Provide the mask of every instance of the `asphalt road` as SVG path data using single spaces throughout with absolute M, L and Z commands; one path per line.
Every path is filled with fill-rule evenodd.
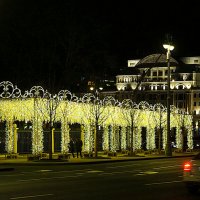
M 18 199 L 29 200 L 69 200 L 100 200 L 113 199 L 120 200 L 124 199 L 145 200 L 167 200 L 171 199 L 178 200 L 199 200 L 200 193 L 196 195 L 192 195 L 188 193 L 182 181 L 182 163 L 190 158 L 173 158 L 171 159 L 149 160 L 109 163 L 84 165 L 72 165 L 50 166 L 16 166 L 14 171 L 0 172 L 0 200 L 14 200 Z

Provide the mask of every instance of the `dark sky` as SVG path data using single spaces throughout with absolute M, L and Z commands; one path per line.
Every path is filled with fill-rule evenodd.
M 34 85 L 41 85 L 45 88 L 73 89 L 73 85 L 85 77 L 89 76 L 94 77 L 111 75 L 115 75 L 121 67 L 126 67 L 128 59 L 133 59 L 142 58 L 150 54 L 164 52 L 162 45 L 165 39 L 166 34 L 171 34 L 175 48 L 173 52 L 173 56 L 200 56 L 200 36 L 199 31 L 200 19 L 199 8 L 196 1 L 173 0 L 163 1 L 154 0 L 148 1 L 131 1 L 125 0 L 121 1 L 103 0 L 84 1 L 70 0 L 0 0 L 0 64 L 1 68 L 0 81 L 8 80 L 19 86 L 27 87 L 29 88 Z

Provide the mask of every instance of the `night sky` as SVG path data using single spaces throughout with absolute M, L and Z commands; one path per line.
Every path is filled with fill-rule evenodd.
M 68 89 L 73 91 L 78 83 L 84 80 L 97 77 L 105 77 L 114 76 L 119 73 L 119 69 L 127 66 L 127 60 L 142 58 L 154 53 L 163 53 L 165 52 L 162 46 L 167 34 L 172 36 L 172 41 L 175 46 L 173 53 L 173 57 L 188 56 L 200 56 L 200 35 L 198 30 L 200 25 L 200 19 L 199 8 L 196 1 L 174 1 L 170 0 L 166 1 L 138 1 L 132 0 L 115 1 L 109 0 L 105 1 L 95 0 L 91 1 L 83 0 L 81 1 L 75 0 L 0 0 L 0 64 L 1 70 L 0 77 L 0 81 L 8 80 L 19 86 L 20 88 L 27 89 L 34 85 L 40 85 L 51 91 L 55 91 L 59 89 Z

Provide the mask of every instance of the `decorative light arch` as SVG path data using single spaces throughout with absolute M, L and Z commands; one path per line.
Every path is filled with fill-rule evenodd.
M 112 97 L 106 97 L 102 100 L 97 96 L 93 94 L 87 94 L 80 98 L 76 97 L 69 90 L 62 90 L 57 94 L 51 94 L 40 86 L 33 86 L 30 90 L 26 91 L 22 94 L 21 90 L 8 81 L 4 81 L 0 83 L 0 121 L 6 121 L 6 151 L 9 153 L 13 152 L 13 144 L 15 139 L 14 135 L 14 127 L 13 125 L 16 120 L 23 121 L 30 121 L 32 124 L 32 154 L 38 154 L 43 152 L 43 123 L 51 122 L 53 126 L 55 122 L 61 122 L 61 149 L 62 153 L 68 152 L 69 132 L 69 125 L 75 123 L 81 124 L 84 143 L 84 151 L 91 152 L 94 146 L 94 134 L 96 130 L 95 124 L 96 117 L 98 117 L 98 122 L 96 125 L 100 126 L 104 128 L 103 143 L 103 148 L 108 151 L 109 147 L 109 142 L 110 134 L 112 134 L 112 141 L 110 150 L 115 151 L 119 148 L 123 150 L 131 147 L 133 151 L 141 148 L 141 127 L 146 127 L 147 131 L 146 138 L 147 142 L 146 149 L 155 149 L 155 133 L 154 128 L 158 125 L 155 118 L 159 118 L 158 105 L 152 106 L 145 102 L 144 101 L 137 104 L 128 99 L 119 102 Z M 187 140 L 189 149 L 193 149 L 192 132 L 192 116 L 188 114 L 184 116 L 184 124 L 187 130 Z M 179 131 L 181 126 L 179 122 L 183 118 L 183 113 L 180 113 L 177 108 L 171 106 L 171 127 L 176 127 Z M 159 105 L 162 110 L 163 145 L 165 144 L 166 125 L 164 122 L 167 116 L 165 106 Z M 176 139 L 178 146 L 181 142 L 178 133 Z M 109 126 L 113 128 L 109 130 Z

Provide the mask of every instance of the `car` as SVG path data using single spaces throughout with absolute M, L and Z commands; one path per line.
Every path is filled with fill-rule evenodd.
M 183 167 L 183 181 L 185 184 L 187 188 L 190 193 L 197 193 L 199 191 L 200 187 L 200 153 L 199 153 L 196 155 L 189 161 L 184 162 Z

